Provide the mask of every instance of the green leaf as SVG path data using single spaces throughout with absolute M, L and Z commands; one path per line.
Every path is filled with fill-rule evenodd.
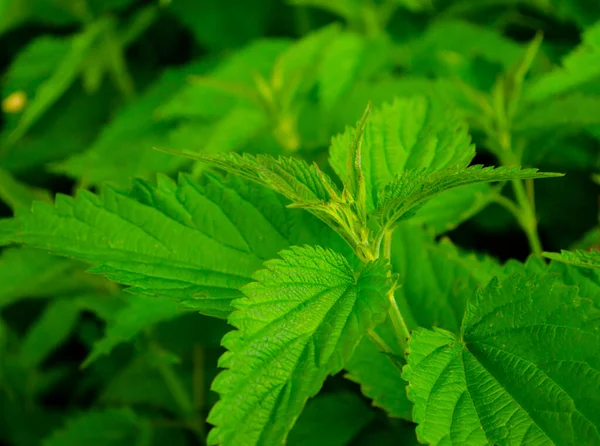
M 139 405 L 143 404 L 152 407 L 158 407 L 166 409 L 172 413 L 178 415 L 180 411 L 171 393 L 157 367 L 144 358 L 136 358 L 116 375 L 112 378 L 103 390 L 100 399 L 103 403 L 129 405 Z M 182 376 L 190 385 L 186 387 L 186 391 L 191 395 L 193 391 L 192 386 L 192 375 L 188 373 Z
M 362 68 L 362 64 L 367 48 L 367 42 L 357 34 L 349 33 L 342 33 L 327 47 L 318 67 L 318 82 L 320 98 L 321 103 L 325 109 L 331 109 L 343 95 L 347 92 L 357 79 Z
M 401 376 L 400 362 L 404 360 L 404 353 L 398 345 L 397 338 L 391 323 L 388 319 L 374 329 L 376 333 L 392 349 L 394 357 L 388 352 L 382 352 L 370 337 L 364 337 L 345 366 L 346 373 L 345 377 L 361 386 L 361 390 L 364 395 L 372 400 L 373 405 L 384 410 L 389 417 L 399 418 L 412 421 L 412 404 L 406 397 L 406 383 Z
M 181 160 L 154 150 L 155 146 L 171 146 L 171 134 L 178 128 L 176 123 L 159 120 L 156 116 L 156 109 L 181 89 L 181 84 L 190 74 L 200 72 L 206 64 L 198 63 L 188 65 L 178 69 L 168 70 L 135 101 L 119 110 L 114 117 L 102 130 L 98 137 L 85 152 L 73 156 L 52 166 L 52 170 L 80 180 L 84 184 L 97 185 L 109 181 L 124 185 L 128 184 L 131 177 L 149 179 L 158 172 L 168 173 L 176 170 L 184 164 Z M 196 124 L 196 129 L 205 127 L 205 124 Z
M 415 404 L 414 419 L 418 423 L 417 432 L 420 441 L 429 444 L 591 444 L 599 443 L 598 390 L 600 386 L 600 355 L 597 347 L 600 342 L 600 312 L 594 308 L 591 301 L 577 296 L 577 288 L 560 285 L 554 275 L 528 276 L 516 274 L 501 282 L 494 280 L 483 290 L 478 291 L 466 310 L 460 337 L 441 329 L 430 330 L 420 329 L 414 332 L 409 344 L 408 364 L 404 370 L 404 376 L 409 382 L 408 395 Z
M 188 118 L 221 118 L 236 105 L 247 105 L 257 100 L 255 91 L 257 75 L 263 78 L 269 78 L 276 60 L 289 46 L 290 42 L 284 39 L 265 39 L 256 41 L 239 50 L 224 60 L 212 71 L 208 75 L 200 76 L 193 78 L 186 84 L 168 101 L 160 106 L 157 112 L 159 117 L 167 119 Z
M 522 49 L 520 45 L 513 41 L 504 37 L 493 29 L 481 26 L 461 20 L 435 20 L 430 27 L 413 42 L 407 46 L 409 64 L 412 73 L 430 73 L 435 64 L 455 66 L 465 61 L 472 61 L 477 57 L 481 57 L 492 62 L 500 63 L 507 70 L 520 57 Z M 443 67 L 437 67 L 439 72 Z
M 426 327 L 424 328 L 439 327 L 458 333 L 466 304 L 477 287 L 486 285 L 494 276 L 503 276 L 502 266 L 492 258 L 462 252 L 447 239 L 439 243 L 435 242 L 432 236 L 420 228 L 405 223 L 399 226 L 394 232 L 391 249 L 391 260 L 393 272 L 398 274 L 398 288 L 395 294 L 397 302 L 409 328 Z
M 466 127 L 453 112 L 439 104 L 423 97 L 416 97 L 408 99 L 396 99 L 391 104 L 387 103 L 372 112 L 366 124 L 361 147 L 362 157 L 362 168 L 367 191 L 367 203 L 369 209 L 373 209 L 377 202 L 377 193 L 379 188 L 393 180 L 395 176 L 407 170 L 424 169 L 429 172 L 452 166 L 467 166 L 475 154 Z M 348 171 L 348 151 L 359 130 L 355 128 L 347 128 L 345 133 L 334 138 L 330 150 L 330 162 L 335 171 L 345 184 L 349 184 L 351 172 Z
M 554 133 L 563 129 L 571 130 L 577 130 L 592 125 L 600 125 L 600 96 L 596 96 L 582 93 L 572 93 L 559 98 L 553 98 L 549 100 L 537 103 L 533 107 L 524 109 L 519 116 L 515 119 L 514 130 L 520 132 L 552 132 Z
M 286 444 L 290 446 L 345 446 L 366 426 L 374 419 L 374 412 L 355 394 L 348 392 L 318 395 L 315 399 L 309 401 L 290 434 Z
M 397 175 L 395 179 L 380 189 L 376 200 L 376 208 L 374 212 L 374 216 L 382 226 L 391 226 L 397 221 L 412 217 L 417 210 L 431 198 L 445 191 L 457 187 L 480 183 L 503 181 L 515 179 L 533 179 L 557 177 L 563 175 L 554 173 L 541 173 L 536 169 L 521 169 L 520 166 L 514 167 L 484 167 L 480 164 L 468 167 L 453 167 L 434 172 L 425 169 L 405 171 Z
M 49 162 L 56 161 L 87 149 L 93 142 L 98 133 L 109 119 L 114 103 L 114 90 L 107 83 L 103 84 L 99 91 L 91 95 L 85 93 L 79 83 L 75 83 L 66 93 L 62 95 L 28 132 L 26 136 L 15 143 L 0 161 L 1 166 L 12 173 L 29 173 L 36 168 L 40 170 L 46 166 L 40 166 Z M 67 133 L 70 138 L 64 138 Z
M 209 155 L 188 153 L 181 153 L 191 158 L 197 159 L 218 168 L 234 174 L 245 179 L 265 186 L 281 194 L 293 202 L 295 206 L 319 205 L 327 202 L 341 193 L 330 178 L 321 172 L 316 164 L 310 165 L 303 160 L 291 157 L 281 157 L 275 158 L 269 155 L 259 154 L 255 156 L 247 154 L 232 153 L 213 156 Z
M 411 223 L 425 225 L 436 234 L 441 234 L 449 231 L 455 229 L 458 225 L 472 217 L 487 206 L 491 202 L 494 192 L 488 183 L 476 183 L 470 185 L 458 187 L 444 191 L 430 199 L 421 207 L 417 210 L 415 215 L 411 219 Z
M 169 4 L 169 10 L 187 27 L 192 31 L 198 42 L 213 50 L 221 50 L 231 47 L 235 47 L 252 39 L 258 38 L 265 34 L 273 2 L 269 0 L 262 0 L 258 2 L 249 3 L 244 0 L 234 0 L 225 7 L 217 2 L 200 2 L 193 0 L 175 0 Z
M 209 415 L 208 421 L 216 426 L 209 435 L 208 443 L 224 445 L 271 445 L 284 444 L 287 435 L 307 400 L 319 391 L 327 375 L 337 373 L 352 354 L 357 344 L 366 332 L 384 320 L 388 304 L 386 294 L 390 286 L 387 269 L 382 261 L 369 263 L 359 272 L 354 272 L 343 257 L 331 251 L 316 247 L 295 247 L 281 253 L 281 260 L 273 260 L 266 263 L 266 268 L 255 275 L 257 281 L 243 288 L 246 297 L 235 301 L 236 310 L 228 319 L 238 330 L 225 335 L 223 343 L 229 351 L 221 358 L 219 365 L 227 369 L 216 378 L 212 388 L 222 396 Z
M 53 297 L 58 294 L 65 294 L 71 292 L 81 286 L 74 277 L 78 264 L 67 259 L 59 258 L 39 250 L 27 248 L 9 248 L 2 251 L 0 255 L 0 309 L 22 298 L 43 297 Z
M 129 296 L 127 299 L 127 306 L 114 315 L 114 318 L 108 321 L 105 336 L 95 343 L 91 351 L 81 366 L 86 367 L 103 355 L 107 355 L 118 345 L 129 341 L 146 329 L 151 327 L 160 322 L 167 321 L 183 314 L 177 303 L 166 299 L 152 298 L 144 296 Z
M 59 299 L 49 303 L 40 317 L 28 331 L 21 346 L 20 356 L 20 360 L 24 367 L 29 369 L 39 366 L 47 356 L 68 338 L 78 319 L 79 315 L 79 310 L 70 299 Z
M 0 168 L 0 200 L 4 201 L 11 209 L 24 208 L 29 208 L 34 200 L 50 202 L 51 198 L 49 192 L 43 189 L 38 189 L 30 187 L 14 178 L 10 173 Z
M 63 429 L 56 431 L 42 442 L 42 446 L 77 446 L 81 445 L 108 446 L 150 446 L 150 424 L 136 415 L 129 409 L 111 409 L 103 411 L 93 411 L 79 414 L 70 418 Z
M 530 103 L 536 103 L 574 90 L 581 87 L 590 82 L 597 80 L 600 76 L 600 20 L 583 33 L 583 42 L 562 60 L 562 66 L 530 82 L 525 91 L 525 100 Z
M 265 259 L 272 258 L 294 238 L 292 218 L 274 193 L 263 188 L 234 179 L 226 180 L 211 175 L 196 183 L 185 175 L 180 177 L 178 185 L 165 177 L 160 177 L 157 186 L 137 180 L 128 193 L 107 186 L 99 196 L 81 190 L 75 198 L 57 195 L 55 207 L 42 203 L 35 203 L 31 212 L 18 212 L 19 229 L 14 237 L 16 242 L 24 243 L 95 264 L 93 272 L 103 274 L 115 281 L 131 286 L 131 291 L 144 294 L 167 296 L 206 314 L 224 317 L 230 312 L 229 301 L 240 295 L 238 289 L 247 283 Z
M 560 262 L 562 262 L 573 265 L 587 268 L 600 269 L 600 251 L 593 249 L 589 251 L 581 251 L 583 250 L 570 251 L 562 250 L 560 254 L 559 253 L 543 252 L 544 257 Z
M 110 23 L 108 20 L 100 20 L 90 25 L 85 31 L 70 38 L 64 43 L 53 42 L 44 40 L 42 49 L 35 48 L 26 54 L 18 62 L 25 68 L 14 68 L 14 70 L 31 70 L 29 55 L 37 60 L 46 54 L 46 45 L 51 49 L 53 55 L 60 55 L 60 59 L 52 62 L 53 70 L 52 75 L 37 86 L 35 94 L 24 110 L 15 127 L 4 142 L 3 150 L 18 141 L 55 101 L 63 95 L 79 74 L 82 65 L 96 39 Z M 64 44 L 67 50 L 63 52 L 58 52 L 59 46 L 62 50 Z M 48 61 L 43 61 L 44 69 L 48 68 Z

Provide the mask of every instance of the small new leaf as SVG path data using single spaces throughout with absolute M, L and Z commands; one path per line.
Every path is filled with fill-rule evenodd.
M 389 289 L 388 268 L 382 260 L 366 264 L 360 272 L 354 272 L 344 258 L 337 253 L 317 247 L 294 247 L 281 253 L 281 259 L 265 262 L 265 268 L 255 275 L 256 281 L 242 288 L 246 297 L 236 300 L 233 305 L 237 310 L 230 315 L 229 322 L 238 329 L 225 336 L 223 344 L 229 351 L 222 356 L 219 365 L 227 369 L 214 380 L 213 389 L 222 396 L 209 415 L 208 421 L 216 426 L 209 435 L 208 443 L 212 445 L 234 446 L 267 445 L 272 446 L 285 444 L 286 437 L 309 397 L 317 393 L 328 375 L 340 371 L 365 333 L 385 319 L 388 306 L 386 294 Z
M 541 173 L 536 169 L 523 169 L 519 167 L 484 167 L 480 164 L 468 167 L 453 167 L 431 173 L 425 169 L 405 171 L 397 175 L 395 179 L 380 189 L 376 201 L 377 206 L 372 216 L 377 220 L 381 226 L 390 227 L 400 220 L 408 218 L 414 214 L 417 210 L 431 198 L 447 190 L 457 187 L 471 184 L 504 181 L 516 179 L 530 179 L 556 177 L 563 174 L 551 173 Z
M 560 254 L 559 253 L 543 252 L 544 257 L 557 261 L 582 267 L 596 269 L 600 269 L 600 251 L 594 249 L 589 251 L 584 251 L 580 250 L 574 251 L 570 251 L 562 250 Z

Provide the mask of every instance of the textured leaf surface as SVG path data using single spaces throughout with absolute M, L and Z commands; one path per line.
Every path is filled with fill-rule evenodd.
M 64 428 L 55 432 L 48 438 L 43 441 L 42 446 L 76 446 L 84 444 L 98 446 L 131 446 L 145 446 L 150 444 L 150 428 L 149 424 L 129 410 L 125 409 L 121 410 L 114 409 L 110 410 L 83 413 L 68 420 Z
M 494 280 L 484 289 L 478 292 L 467 308 L 459 337 L 447 331 L 419 329 L 413 333 L 409 346 L 408 364 L 404 370 L 404 376 L 409 382 L 409 398 L 415 403 L 414 416 L 420 441 L 430 444 L 533 444 L 596 444 L 600 442 L 598 413 L 600 381 L 600 313 L 588 299 L 578 297 L 577 288 L 561 285 L 553 275 L 527 276 L 516 274 L 501 282 Z
M 397 99 L 391 104 L 387 103 L 373 111 L 366 124 L 363 141 L 361 146 L 363 171 L 367 190 L 368 207 L 373 208 L 377 202 L 377 191 L 403 172 L 422 169 L 430 172 L 453 166 L 467 167 L 475 153 L 466 126 L 454 113 L 441 105 L 424 97 Z M 349 127 L 345 132 L 333 139 L 330 151 L 330 161 L 333 168 L 343 181 L 347 184 L 351 173 L 348 169 L 348 152 L 357 130 Z
M 296 204 L 302 205 L 313 204 L 319 204 L 329 201 L 332 197 L 330 191 L 334 191 L 339 194 L 339 191 L 331 179 L 321 172 L 316 165 L 309 165 L 305 161 L 290 157 L 283 157 L 275 158 L 269 155 L 253 155 L 232 153 L 213 156 L 200 154 L 185 153 L 184 155 L 197 159 L 246 179 L 263 185 L 283 195 Z
M 266 189 L 234 179 L 230 181 L 211 176 L 197 183 L 182 175 L 178 185 L 163 177 L 159 178 L 158 186 L 136 180 L 131 191 L 126 193 L 107 187 L 100 196 L 83 191 L 75 198 L 58 195 L 54 206 L 36 202 L 31 213 L 19 213 L 16 241 L 39 247 L 98 265 L 92 271 L 130 286 L 134 292 L 171 297 L 178 301 L 185 301 L 199 312 L 223 317 L 230 312 L 229 301 L 239 295 L 239 287 L 247 283 L 265 259 L 271 258 L 289 244 L 288 237 L 292 237 L 293 223 L 278 197 Z
M 562 250 L 560 254 L 558 253 L 545 252 L 544 256 L 553 260 L 577 266 L 588 268 L 600 269 L 600 251 L 594 249 L 589 251 L 584 251 L 580 250 L 574 251 L 570 251 Z
M 424 169 L 408 171 L 401 173 L 392 181 L 381 188 L 377 197 L 375 215 L 382 223 L 390 225 L 399 220 L 413 216 L 418 208 L 431 198 L 447 190 L 457 187 L 480 183 L 503 181 L 514 179 L 525 179 L 546 178 L 560 176 L 562 174 L 548 173 L 541 173 L 536 169 L 522 169 L 518 167 L 484 167 L 480 165 L 467 167 L 453 167 L 431 173 Z
M 298 421 L 290 433 L 287 443 L 290 446 L 346 446 L 352 438 L 374 419 L 375 414 L 363 401 L 358 395 L 348 392 L 341 392 L 333 394 L 323 394 L 308 402 Z
M 387 270 L 381 262 L 369 263 L 358 273 L 354 272 L 343 257 L 331 251 L 310 247 L 296 248 L 281 253 L 281 259 L 266 262 L 266 268 L 255 275 L 256 281 L 244 288 L 245 297 L 235 301 L 236 310 L 229 318 L 230 323 L 239 329 L 225 336 L 223 343 L 229 351 L 220 360 L 220 366 L 227 369 L 216 378 L 212 388 L 222 396 L 209 415 L 208 421 L 216 426 L 209 435 L 209 444 L 232 445 L 281 445 L 309 397 L 317 393 L 327 376 L 341 369 L 366 331 L 384 320 L 387 309 Z

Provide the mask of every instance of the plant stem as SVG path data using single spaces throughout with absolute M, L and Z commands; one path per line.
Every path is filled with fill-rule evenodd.
M 400 311 L 395 298 L 395 286 L 392 286 L 388 294 L 388 299 L 390 303 L 390 307 L 388 311 L 388 314 L 391 321 L 400 347 L 403 353 L 407 347 L 407 342 L 410 337 L 410 332 Z M 389 262 L 391 262 L 391 245 L 393 230 L 389 229 L 385 231 L 383 241 L 383 257 Z M 391 278 L 391 269 L 388 276 Z
M 521 212 L 520 211 L 521 218 L 519 219 L 528 239 L 532 251 L 536 256 L 541 258 L 542 248 L 537 229 L 537 219 L 535 213 L 534 206 L 528 198 L 525 189 L 521 180 L 512 180 L 513 189 Z

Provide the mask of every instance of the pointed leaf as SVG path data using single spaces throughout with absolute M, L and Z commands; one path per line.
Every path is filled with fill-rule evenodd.
M 20 212 L 18 218 L 19 227 L 14 240 L 98 265 L 92 270 L 130 287 L 133 292 L 170 297 L 206 314 L 224 317 L 230 312 L 229 301 L 239 295 L 239 287 L 247 283 L 265 259 L 273 257 L 295 237 L 293 219 L 275 194 L 261 187 L 234 179 L 224 180 L 213 176 L 196 183 L 186 176 L 182 176 L 177 184 L 162 176 L 156 186 L 137 180 L 130 192 L 123 192 L 107 186 L 99 197 L 83 190 L 74 198 L 58 195 L 55 207 L 37 202 L 31 212 Z
M 209 435 L 208 443 L 226 446 L 265 445 L 282 445 L 308 398 L 318 393 L 327 375 L 337 373 L 349 358 L 365 332 L 383 321 L 387 310 L 388 272 L 383 262 L 368 263 L 358 274 L 354 272 L 343 257 L 331 251 L 316 247 L 293 248 L 281 253 L 281 259 L 266 262 L 266 269 L 258 272 L 255 277 L 257 281 L 243 288 L 246 297 L 235 301 L 236 310 L 229 320 L 238 330 L 227 335 L 223 342 L 229 351 L 220 359 L 220 366 L 229 369 L 219 374 L 212 387 L 221 395 L 221 399 L 212 410 L 208 420 L 216 426 Z
M 453 166 L 467 167 L 475 153 L 466 126 L 451 109 L 423 97 L 396 99 L 392 104 L 388 103 L 373 111 L 365 127 L 362 145 L 362 165 L 367 191 L 367 203 L 371 210 L 377 202 L 377 191 L 404 171 L 421 169 L 430 172 Z M 357 128 L 347 128 L 346 132 L 333 138 L 330 153 L 330 162 L 339 177 L 347 184 L 351 173 L 348 169 L 347 160 L 349 147 L 356 136 Z
M 414 413 L 419 441 L 429 444 L 536 444 L 595 444 L 600 442 L 600 418 L 598 413 L 600 381 L 600 312 L 588 299 L 578 297 L 577 288 L 560 285 L 554 275 L 527 276 L 516 274 L 501 282 L 494 280 L 484 289 L 477 292 L 466 311 L 460 337 L 441 329 L 430 330 L 420 329 L 414 332 L 409 344 L 408 364 L 404 370 L 404 376 L 409 382 L 408 395 L 415 404 Z
M 456 187 L 479 183 L 503 181 L 515 179 L 530 179 L 563 176 L 555 173 L 539 173 L 537 169 L 522 169 L 518 167 L 484 167 L 480 164 L 468 167 L 454 167 L 431 173 L 424 169 L 407 171 L 400 174 L 392 181 L 380 189 L 376 202 L 377 206 L 374 212 L 374 217 L 379 220 L 380 224 L 391 226 L 397 221 L 411 217 L 425 203 L 432 197 L 442 192 Z
M 556 261 L 587 268 L 600 269 L 600 251 L 593 249 L 589 251 L 576 250 L 578 251 L 570 251 L 562 250 L 560 254 L 558 253 L 544 252 L 543 256 Z

